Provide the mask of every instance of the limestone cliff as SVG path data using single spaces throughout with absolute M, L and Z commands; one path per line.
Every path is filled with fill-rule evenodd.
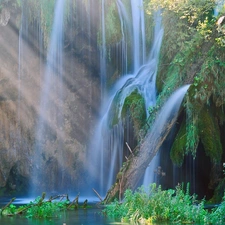
M 3 195 L 8 193 L 27 194 L 30 186 L 36 186 L 39 191 L 50 190 L 65 190 L 72 186 L 73 191 L 77 191 L 85 185 L 85 162 L 89 137 L 93 132 L 92 127 L 97 114 L 99 100 L 98 55 L 96 31 L 93 23 L 88 31 L 88 24 L 84 23 L 83 27 L 75 26 L 75 22 L 80 24 L 82 14 L 86 13 L 90 21 L 95 21 L 94 14 L 88 14 L 84 5 L 80 4 L 76 10 L 76 14 L 72 15 L 65 29 L 63 68 L 64 77 L 62 82 L 63 88 L 63 102 L 58 100 L 53 94 L 51 101 L 51 108 L 49 108 L 44 131 L 45 136 L 42 140 L 37 140 L 36 129 L 39 121 L 41 88 L 43 84 L 46 65 L 46 49 L 44 41 L 45 35 L 42 26 L 37 18 L 31 18 L 23 19 L 24 14 L 31 12 L 12 0 L 1 3 L 0 14 L 0 127 L 0 185 Z M 46 151 L 41 153 L 39 159 L 34 161 L 35 147 L 39 141 Z M 35 167 L 44 171 L 42 182 L 33 174 Z M 60 112 L 62 119 L 60 125 L 55 123 Z M 57 78 L 51 81 L 56 89 L 58 84 Z M 97 7 L 93 5 L 92 10 L 98 11 Z M 22 33 L 21 23 L 23 27 Z

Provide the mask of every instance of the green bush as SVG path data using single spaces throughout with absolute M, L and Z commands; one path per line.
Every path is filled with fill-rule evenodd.
M 32 201 L 28 204 L 17 207 L 13 204 L 11 203 L 4 207 L 0 211 L 2 216 L 11 216 L 19 214 L 23 214 L 25 217 L 30 218 L 46 218 L 57 217 L 60 211 L 68 209 L 68 205 L 70 204 L 69 200 L 59 201 L 51 199 L 44 201 L 45 194 L 41 197 L 37 197 L 34 201 Z
M 204 200 L 200 201 L 200 202 L 196 200 L 196 195 L 189 195 L 189 186 L 188 184 L 185 192 L 182 185 L 178 185 L 175 190 L 171 189 L 167 190 L 162 190 L 160 186 L 155 185 L 157 184 L 152 184 L 147 191 L 142 187 L 137 190 L 138 191 L 133 192 L 130 190 L 125 191 L 125 196 L 123 202 L 119 203 L 118 201 L 115 201 L 109 205 L 107 205 L 104 211 L 108 216 L 112 217 L 119 218 L 123 221 L 137 222 L 146 224 L 150 224 L 153 222 L 162 222 L 185 223 L 193 223 L 210 224 L 220 223 L 224 222 L 223 216 L 225 212 L 225 202 L 221 204 L 218 208 L 210 212 L 204 208 Z

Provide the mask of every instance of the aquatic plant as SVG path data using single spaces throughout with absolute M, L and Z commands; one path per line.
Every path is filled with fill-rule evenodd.
M 26 217 L 27 218 L 47 218 L 58 217 L 60 211 L 71 210 L 69 209 L 87 208 L 87 201 L 86 199 L 82 205 L 78 204 L 78 199 L 79 195 L 77 195 L 75 199 L 71 202 L 69 199 L 68 195 L 59 195 L 48 198 L 50 199 L 45 200 L 45 193 L 43 193 L 41 197 L 39 196 L 33 201 L 27 204 L 17 207 L 17 206 L 13 204 L 13 203 L 15 199 L 14 197 L 7 205 L 0 209 L 0 214 L 3 216 L 10 216 L 21 215 Z

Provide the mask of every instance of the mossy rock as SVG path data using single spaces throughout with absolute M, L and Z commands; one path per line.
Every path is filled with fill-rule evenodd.
M 196 130 L 195 137 L 194 138 L 200 139 L 204 147 L 205 152 L 207 156 L 209 156 L 212 162 L 217 163 L 221 161 L 222 153 L 223 153 L 222 146 L 220 138 L 220 131 L 218 121 L 213 112 L 213 107 L 209 107 L 205 104 L 204 106 L 200 111 L 197 117 L 196 116 L 197 121 L 195 122 Z M 187 139 L 187 131 L 186 126 L 188 126 L 188 124 L 186 124 L 186 120 L 184 119 L 179 130 L 171 149 L 170 156 L 174 164 L 180 166 L 182 165 L 184 157 L 187 151 L 186 146 L 187 148 L 187 141 L 192 141 Z M 195 150 L 191 151 L 195 152 Z
M 128 114 L 130 115 L 132 122 L 134 126 L 135 133 L 137 134 L 141 128 L 145 125 L 146 119 L 146 115 L 145 102 L 143 97 L 136 91 L 134 91 L 126 98 L 122 109 L 122 117 L 124 117 Z
M 224 179 L 220 180 L 220 181 L 218 185 L 214 191 L 214 195 L 213 196 L 210 200 L 209 202 L 214 204 L 219 203 L 223 200 L 223 198 L 225 191 L 225 179 Z
M 146 119 L 146 115 L 145 102 L 143 97 L 139 94 L 137 90 L 135 90 L 135 91 L 125 98 L 124 103 L 122 107 L 121 115 L 120 116 L 118 102 L 120 98 L 120 92 L 118 92 L 113 101 L 111 105 L 111 106 L 108 119 L 109 119 L 109 126 L 110 128 L 119 123 L 119 120 L 124 118 L 128 115 L 131 120 L 132 125 L 133 123 L 135 133 L 137 134 L 141 128 L 145 125 Z
M 212 108 L 206 107 L 204 107 L 201 111 L 199 116 L 199 120 L 198 125 L 199 135 L 204 147 L 206 154 L 210 157 L 213 162 L 219 162 L 221 161 L 222 153 L 223 153 L 222 146 L 220 139 L 220 131 L 217 118 L 215 117 L 213 111 L 212 113 Z
M 186 122 L 187 121 L 183 120 L 180 128 L 173 144 L 170 152 L 170 156 L 172 161 L 175 165 L 180 166 L 183 164 L 184 157 L 186 149 L 187 136 L 186 133 Z

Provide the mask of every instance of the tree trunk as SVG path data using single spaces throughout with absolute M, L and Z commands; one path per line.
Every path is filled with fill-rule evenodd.
M 175 122 L 177 117 L 174 117 L 166 123 L 161 126 L 156 123 L 151 130 L 146 136 L 142 143 L 137 148 L 134 153 L 130 155 L 125 165 L 121 169 L 119 173 L 123 176 L 117 176 L 117 180 L 115 184 L 111 188 L 108 192 L 104 201 L 105 203 L 109 203 L 114 199 L 120 196 L 124 197 L 123 196 L 126 189 L 130 189 L 135 190 L 143 177 L 144 174 L 147 167 L 160 148 L 162 144 L 168 135 Z

